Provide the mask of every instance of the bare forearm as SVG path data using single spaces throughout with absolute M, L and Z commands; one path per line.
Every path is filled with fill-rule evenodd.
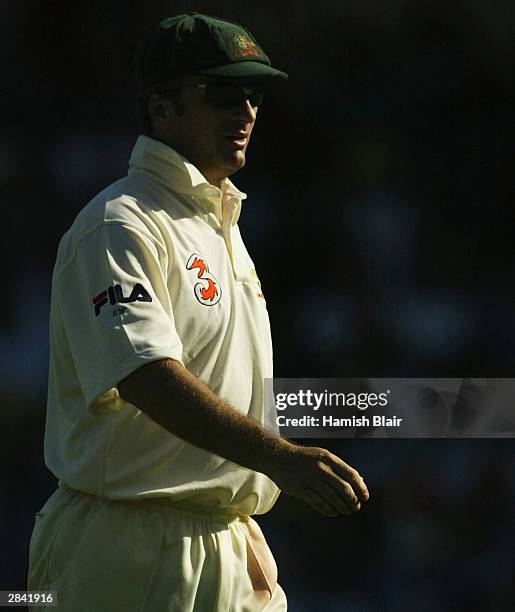
M 261 424 L 239 412 L 221 399 L 204 384 L 174 360 L 162 360 L 142 367 L 118 385 L 121 397 L 139 408 L 164 428 L 181 438 L 199 447 L 214 453 L 247 468 L 270 475 L 277 458 L 291 444 L 279 436 L 265 429 Z
M 167 359 L 149 364 L 138 369 L 118 385 L 121 397 L 139 408 L 168 431 L 193 444 L 242 466 L 268 475 L 284 491 L 301 499 L 323 514 L 334 516 L 339 513 L 349 514 L 361 507 L 361 501 L 368 499 L 368 491 L 359 473 L 339 458 L 323 448 L 298 446 L 265 429 L 260 423 L 242 414 L 221 399 L 205 385 L 174 360 Z

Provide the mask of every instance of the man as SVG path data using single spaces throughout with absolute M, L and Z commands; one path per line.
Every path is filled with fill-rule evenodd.
M 359 474 L 327 450 L 294 445 L 267 428 L 264 409 L 264 379 L 272 377 L 272 355 L 268 314 L 253 263 L 242 242 L 237 223 L 244 194 L 227 178 L 245 165 L 246 151 L 267 82 L 287 75 L 275 69 L 250 33 L 238 24 L 193 13 L 168 19 L 140 45 L 135 61 L 136 77 L 141 90 L 144 132 L 133 149 L 128 176 L 110 186 L 84 208 L 60 243 L 52 284 L 50 373 L 45 449 L 46 463 L 59 480 L 59 487 L 38 514 L 30 547 L 29 590 L 58 590 L 59 610 L 102 612 L 133 611 L 285 611 L 286 598 L 278 583 L 274 559 L 252 515 L 269 511 L 282 489 L 327 515 L 351 514 L 369 494 Z

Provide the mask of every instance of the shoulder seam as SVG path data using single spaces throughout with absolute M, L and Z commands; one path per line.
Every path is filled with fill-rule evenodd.
M 148 232 L 140 227 L 124 220 L 108 219 L 103 219 L 95 224 L 83 233 L 78 240 L 73 254 L 69 258 L 62 266 L 61 269 L 55 279 L 57 283 L 63 275 L 76 258 L 79 247 L 84 239 L 99 228 L 108 225 L 118 225 L 127 227 L 134 230 L 148 238 L 166 257 L 166 251 L 163 245 L 153 236 Z

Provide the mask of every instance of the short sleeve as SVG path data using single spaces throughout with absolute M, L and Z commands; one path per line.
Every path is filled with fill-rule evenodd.
M 88 406 L 94 414 L 117 408 L 117 384 L 141 365 L 158 359 L 171 358 L 182 362 L 182 343 L 176 331 L 171 301 L 167 285 L 167 254 L 157 241 L 134 226 L 114 222 L 102 224 L 80 240 L 76 253 L 59 277 L 57 286 L 59 310 L 79 381 Z

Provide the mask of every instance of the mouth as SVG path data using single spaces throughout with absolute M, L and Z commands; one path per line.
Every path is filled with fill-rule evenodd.
M 225 136 L 225 139 L 232 143 L 236 149 L 243 149 L 247 145 L 248 139 L 248 134 L 239 132 L 241 133 L 236 133 Z

